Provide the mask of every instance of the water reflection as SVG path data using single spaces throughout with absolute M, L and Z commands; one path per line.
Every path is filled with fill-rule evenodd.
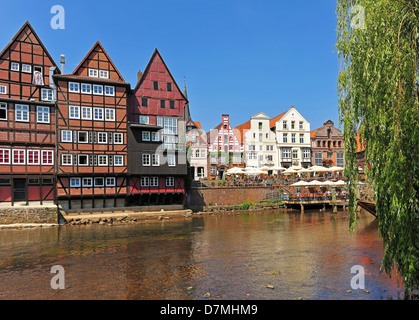
M 50 229 L 4 230 L 0 231 L 0 299 L 204 299 L 203 295 L 209 291 L 212 299 L 295 299 L 299 297 L 306 299 L 397 299 L 403 297 L 403 288 L 399 287 L 396 278 L 390 280 L 379 272 L 382 255 L 382 243 L 378 235 L 378 225 L 375 219 L 367 214 L 362 214 L 353 237 L 348 232 L 348 217 L 343 211 L 335 215 L 329 212 L 283 213 L 277 211 L 273 212 L 236 215 L 214 215 L 177 222 L 107 226 L 68 226 Z M 365 284 L 370 294 L 355 289 L 349 294 L 352 265 L 361 265 L 365 268 L 366 276 Z M 62 265 L 65 270 L 66 289 L 54 291 L 50 286 L 50 270 L 53 265 Z

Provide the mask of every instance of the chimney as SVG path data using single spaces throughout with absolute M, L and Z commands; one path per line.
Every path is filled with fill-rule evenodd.
M 65 55 L 63 54 L 62 53 L 60 57 L 61 69 L 61 73 L 64 74 L 65 74 L 64 70 L 65 64 Z
M 142 72 L 140 71 L 142 70 L 138 71 L 137 76 L 137 82 L 139 82 L 139 81 L 142 76 Z

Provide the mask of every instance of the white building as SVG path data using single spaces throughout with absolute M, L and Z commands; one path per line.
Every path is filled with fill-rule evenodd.
M 287 168 L 293 166 L 302 167 L 306 168 L 311 166 L 310 124 L 297 110 L 294 106 L 292 106 L 288 111 L 274 119 L 274 124 L 271 120 L 271 125 L 276 134 L 277 160 L 278 160 L 277 165 Z

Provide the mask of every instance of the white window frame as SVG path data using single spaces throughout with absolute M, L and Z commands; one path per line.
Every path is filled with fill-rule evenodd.
M 32 73 L 32 66 L 28 64 L 22 64 L 22 72 L 27 73 Z
M 7 86 L 3 85 L 0 85 L 0 94 L 7 94 Z
M 116 185 L 116 178 L 114 177 L 106 177 L 105 180 L 105 185 L 108 187 L 115 187 Z
M 108 142 L 108 136 L 106 132 L 97 132 L 97 143 L 100 144 L 107 144 Z
M 152 154 L 151 157 L 151 162 L 152 166 L 160 166 L 160 159 L 159 154 Z
M 113 139 L 113 143 L 116 144 L 123 144 L 123 133 L 114 133 Z
M 142 124 L 149 124 L 149 116 L 141 115 L 139 117 L 139 123 Z M 143 119 L 144 121 L 141 120 Z
M 96 177 L 93 179 L 94 183 L 94 187 L 104 187 L 105 185 L 105 179 L 102 177 Z M 96 179 L 102 179 L 103 183 L 102 181 L 102 184 L 98 184 L 96 183 Z
M 109 71 L 105 70 L 99 70 L 99 78 L 105 79 L 109 79 Z
M 89 177 L 83 177 L 82 180 L 82 186 L 85 187 L 93 187 L 93 178 Z
M 0 109 L 6 110 L 5 111 L 5 118 L 1 118 L 0 120 L 7 121 L 8 117 L 8 112 L 7 103 L 0 103 Z
M 176 166 L 176 156 L 172 154 L 168 154 L 167 157 L 167 162 L 169 167 L 173 167 Z
M 111 108 L 105 108 L 105 121 L 115 121 L 116 115 L 115 109 Z M 113 117 L 110 117 L 111 116 Z
M 52 101 L 53 99 L 53 91 L 51 89 L 47 89 L 43 88 L 41 90 L 41 99 L 44 101 Z
M 151 140 L 154 142 L 158 142 L 160 141 L 160 137 L 159 132 L 152 132 L 151 135 Z
M 24 149 L 12 149 L 12 164 L 15 165 L 25 165 L 26 163 L 26 153 Z M 17 162 L 16 164 L 14 154 L 15 151 L 19 152 L 19 160 L 20 158 L 20 152 L 23 152 L 23 161 L 21 162 Z
M 80 106 L 75 106 L 71 105 L 70 104 L 68 113 L 69 119 L 80 119 Z
M 77 165 L 80 166 L 89 166 L 89 155 L 85 154 L 78 154 L 77 157 Z M 86 164 L 80 164 L 80 157 L 87 157 L 87 159 Z
M 152 176 L 154 177 L 150 177 L 150 187 L 158 187 L 159 185 L 159 178 L 156 176 Z
M 150 182 L 150 178 L 148 177 L 143 177 L 145 176 L 141 177 L 140 182 L 141 180 L 141 187 L 149 187 Z
M 29 149 L 28 151 L 27 149 L 27 153 L 26 157 L 27 161 L 27 165 L 40 165 L 40 150 L 35 150 Z M 37 154 L 37 161 L 32 163 L 29 162 L 30 157 L 29 154 L 32 153 Z
M 99 73 L 98 69 L 94 69 L 90 68 L 88 70 L 88 76 L 91 77 L 98 78 L 99 74 Z
M 122 155 L 114 155 L 114 166 L 123 166 L 124 164 L 124 156 Z
M 103 121 L 104 119 L 104 108 L 100 108 L 94 107 L 93 110 L 93 119 L 97 121 Z M 101 112 L 101 118 L 97 118 L 96 115 L 96 110 L 100 110 Z
M 142 154 L 142 164 L 143 166 L 147 166 L 147 167 L 151 166 L 151 155 L 149 154 Z
M 46 106 L 37 106 L 37 111 L 36 115 L 37 123 L 50 123 L 50 107 Z M 39 118 L 41 115 L 41 119 Z
M 80 188 L 81 186 L 81 178 L 70 178 L 70 187 L 73 188 Z
M 113 86 L 105 86 L 104 88 L 104 92 L 105 96 L 115 96 L 115 87 Z M 112 90 L 109 92 L 108 94 L 108 90 Z
M 81 107 L 81 111 L 80 115 L 82 120 L 92 120 L 92 107 L 82 106 Z
M 93 94 L 96 95 L 103 95 L 103 85 L 101 85 L 93 84 Z M 99 89 L 101 90 L 96 90 Z
M 166 177 L 166 187 L 174 187 L 174 177 Z
M 4 152 L 3 153 L 3 158 L 0 162 L 0 164 L 10 164 L 11 162 L 11 158 L 12 152 L 11 154 L 11 149 L 9 149 L 1 148 L 0 151 Z M 8 162 L 6 162 L 4 161 L 4 157 L 5 155 L 4 154 L 6 150 L 8 153 Z
M 29 122 L 29 109 L 30 111 L 29 105 L 25 105 L 17 104 L 15 106 L 15 121 L 20 122 Z M 18 107 L 25 107 L 26 110 L 18 110 Z M 24 119 L 24 115 L 26 115 L 26 120 Z M 17 116 L 20 115 L 19 117 Z
M 12 71 L 18 71 L 16 72 L 20 71 L 20 64 L 16 62 L 11 62 L 10 69 Z
M 80 93 L 80 83 L 73 82 L 69 82 L 68 87 L 68 91 L 71 93 Z M 77 89 L 73 88 L 76 87 Z
M 72 136 L 73 138 L 73 134 L 71 130 L 61 130 L 61 142 L 66 142 L 68 143 L 73 141 Z M 69 138 L 69 139 L 66 138 L 70 137 Z
M 54 165 L 54 152 L 51 150 L 42 150 L 41 153 L 41 164 L 44 165 Z M 47 154 L 45 153 L 53 155 L 51 157 L 51 162 L 45 162 L 44 159 L 44 154 Z M 48 160 L 48 155 L 47 158 Z
M 73 164 L 73 155 L 71 154 L 61 154 L 61 165 L 64 166 L 72 166 Z M 64 159 L 69 159 L 69 161 L 68 161 Z
M 151 141 L 151 135 L 150 131 L 142 131 L 142 141 Z
M 81 93 L 84 94 L 92 94 L 92 86 L 91 84 L 81 83 Z M 88 88 L 89 88 L 89 90 L 85 90 Z
M 98 163 L 97 161 L 98 166 L 108 166 L 108 156 L 106 155 L 98 155 L 98 161 L 97 159 Z

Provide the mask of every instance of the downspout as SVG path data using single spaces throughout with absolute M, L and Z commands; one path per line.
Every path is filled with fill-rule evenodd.
M 57 117 L 57 111 L 58 107 L 57 102 L 57 88 L 54 82 L 53 76 L 56 69 L 58 69 L 54 66 L 51 66 L 49 70 L 49 84 L 52 90 L 52 102 L 54 103 L 55 107 L 54 109 L 55 113 L 55 163 L 54 161 L 55 169 L 55 182 L 54 186 L 55 190 L 55 198 L 54 200 L 56 203 L 58 209 L 57 192 L 57 184 L 58 164 L 58 135 L 57 124 L 58 126 Z

